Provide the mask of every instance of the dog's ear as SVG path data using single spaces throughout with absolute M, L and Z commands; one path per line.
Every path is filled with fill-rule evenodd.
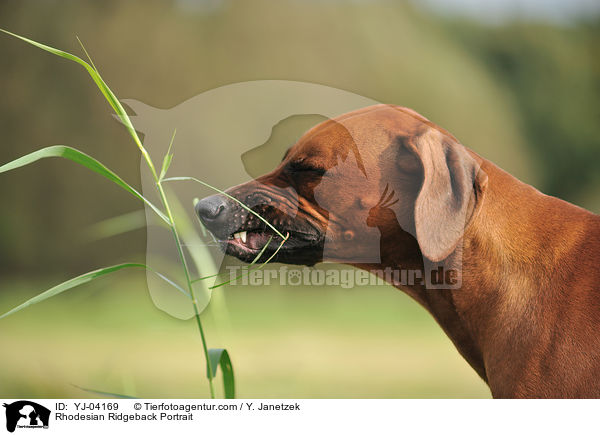
M 454 251 L 468 224 L 479 208 L 487 183 L 487 177 L 478 164 L 465 148 L 452 137 L 448 136 L 433 128 L 429 129 L 405 142 L 421 163 L 423 178 L 421 188 L 416 200 L 414 214 L 417 240 L 424 256 L 433 262 L 441 261 Z

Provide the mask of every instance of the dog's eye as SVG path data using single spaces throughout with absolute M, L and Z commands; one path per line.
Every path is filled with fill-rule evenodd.
M 291 173 L 310 173 L 318 175 L 322 175 L 326 173 L 325 169 L 315 166 L 303 160 L 293 161 L 288 164 L 285 168 L 286 172 Z

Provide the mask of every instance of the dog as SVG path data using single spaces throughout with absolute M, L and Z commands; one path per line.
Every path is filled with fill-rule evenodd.
M 411 109 L 388 105 L 377 105 L 351 112 L 313 127 L 291 147 L 275 171 L 226 191 L 229 196 L 217 194 L 197 202 L 196 213 L 227 253 L 249 263 L 265 248 L 260 259 L 309 266 L 324 261 L 344 263 L 377 273 L 386 268 L 418 271 L 423 278 L 438 270 L 459 272 L 451 284 L 439 285 L 428 279 L 400 284 L 388 277 L 388 281 L 411 296 L 433 316 L 468 363 L 488 385 L 494 398 L 600 398 L 600 216 L 559 199 L 540 193 L 462 145 L 454 136 Z M 244 209 L 241 202 L 272 225 Z

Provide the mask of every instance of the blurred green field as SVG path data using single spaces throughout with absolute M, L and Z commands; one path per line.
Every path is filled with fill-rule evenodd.
M 229 315 L 216 317 L 210 308 L 203 315 L 210 347 L 227 347 L 231 354 L 237 378 L 238 398 L 490 398 L 487 387 L 460 356 L 435 322 L 424 310 L 403 294 L 389 286 L 367 287 L 346 290 L 335 288 L 253 288 L 236 286 L 223 289 Z M 150 300 L 142 275 L 125 271 L 120 277 L 107 278 L 41 303 L 0 321 L 0 346 L 4 350 L 0 365 L 0 396 L 42 398 L 62 397 L 83 398 L 99 397 L 74 386 L 147 398 L 208 398 L 208 389 L 199 337 L 194 322 L 175 319 L 158 310 Z M 0 294 L 0 309 L 4 311 L 47 287 L 48 283 L 4 282 Z

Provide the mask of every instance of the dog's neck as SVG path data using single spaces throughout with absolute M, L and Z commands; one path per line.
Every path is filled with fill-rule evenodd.
M 427 289 L 421 284 L 395 286 L 407 293 L 429 311 L 451 339 L 461 354 L 490 387 L 495 396 L 512 395 L 506 379 L 514 379 L 514 374 L 526 369 L 528 349 L 543 341 L 548 331 L 537 327 L 540 314 L 533 309 L 539 306 L 540 298 L 557 298 L 568 282 L 567 273 L 556 266 L 562 257 L 582 248 L 555 236 L 569 230 L 564 222 L 592 218 L 590 213 L 565 202 L 561 209 L 572 215 L 572 219 L 559 219 L 541 222 L 536 210 L 541 211 L 550 203 L 561 200 L 546 196 L 491 164 L 485 170 L 494 172 L 495 185 L 489 185 L 483 205 L 466 230 L 458 249 L 439 265 L 445 270 L 457 269 L 461 271 L 462 283 L 460 289 L 446 290 Z M 423 257 L 416 241 L 412 245 L 405 234 L 396 234 L 395 243 L 409 243 L 401 250 L 383 252 L 381 265 L 354 264 L 354 266 L 373 271 L 387 267 L 402 269 L 420 269 L 424 277 Z M 541 228 L 548 236 L 532 233 L 531 228 Z M 527 207 L 514 207 L 519 201 L 527 201 Z M 512 356 L 510 368 L 506 363 L 507 354 Z M 597 228 L 600 229 L 600 223 L 596 216 Z M 521 355 L 522 361 L 518 360 L 516 355 Z M 394 240 L 391 234 L 387 240 Z
M 424 266 L 422 255 L 415 238 L 406 238 L 406 234 L 396 237 L 388 236 L 388 241 L 402 247 L 402 249 L 396 249 L 396 256 L 388 255 L 383 247 L 381 252 L 382 262 L 378 264 L 351 264 L 354 266 L 371 272 L 383 277 L 392 285 L 405 292 L 426 309 L 434 318 L 453 342 L 460 353 L 482 378 L 487 382 L 482 350 L 478 344 L 479 340 L 473 335 L 466 319 L 462 316 L 455 303 L 455 292 L 463 290 L 447 290 L 433 289 L 429 290 L 422 284 L 418 282 L 427 272 Z M 394 282 L 402 272 L 401 279 L 405 281 L 408 276 L 416 276 L 414 283 Z M 444 268 L 453 269 L 456 256 L 444 262 Z M 399 271 L 397 275 L 381 273 L 386 270 Z

